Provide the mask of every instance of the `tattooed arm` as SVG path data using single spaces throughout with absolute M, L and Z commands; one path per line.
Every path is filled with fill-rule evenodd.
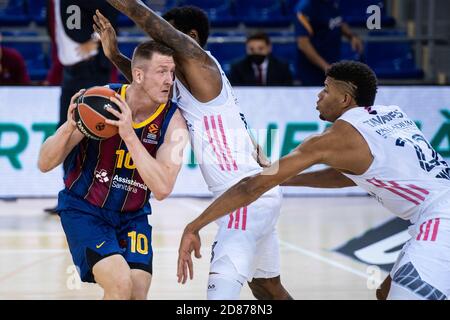
M 142 29 L 155 40 L 163 43 L 175 51 L 175 59 L 177 67 L 177 75 L 190 90 L 196 99 L 202 102 L 207 102 L 217 97 L 221 91 L 222 83 L 220 72 L 217 66 L 213 60 L 200 46 L 194 39 L 179 31 L 149 8 L 140 0 L 107 0 L 107 2 L 130 18 Z

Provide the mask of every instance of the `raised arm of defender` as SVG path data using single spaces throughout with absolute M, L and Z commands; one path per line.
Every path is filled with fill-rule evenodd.
M 182 82 L 188 87 L 195 98 L 201 102 L 207 102 L 217 97 L 221 91 L 222 85 L 221 75 L 217 66 L 213 60 L 200 46 L 196 41 L 187 35 L 175 29 L 170 23 L 166 21 L 149 8 L 140 0 L 107 0 L 107 2 L 130 18 L 143 30 L 151 37 L 155 40 L 163 43 L 175 51 L 175 59 L 177 67 L 177 75 Z

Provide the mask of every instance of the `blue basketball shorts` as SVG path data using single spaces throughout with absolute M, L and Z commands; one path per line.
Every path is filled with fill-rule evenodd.
M 109 211 L 99 208 L 98 211 L 89 210 L 89 212 L 77 210 L 71 208 L 59 211 L 61 221 L 67 240 L 74 264 L 75 264 L 80 274 L 81 280 L 85 282 L 95 282 L 94 276 L 92 272 L 93 268 L 97 262 L 107 257 L 118 254 L 123 256 L 131 269 L 140 269 L 152 274 L 152 264 L 153 252 L 151 244 L 152 228 L 148 222 L 148 218 L 146 214 L 122 213 Z

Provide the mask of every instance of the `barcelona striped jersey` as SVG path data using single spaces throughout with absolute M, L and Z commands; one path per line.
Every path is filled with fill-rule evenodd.
M 142 210 L 149 214 L 151 210 L 149 200 L 151 191 L 144 182 L 135 166 L 125 143 L 118 134 L 110 138 L 102 140 L 96 140 L 85 138 L 72 150 L 66 161 L 67 170 L 64 179 L 65 188 L 64 193 L 68 193 L 73 198 L 84 199 L 93 206 L 119 212 L 131 212 Z M 160 105 L 154 113 L 146 120 L 140 123 L 134 123 L 133 127 L 141 142 L 151 156 L 155 157 L 159 147 L 163 142 L 165 133 L 172 117 L 177 108 L 177 104 L 170 102 Z M 127 85 L 117 84 L 110 84 L 109 87 L 119 93 L 124 99 Z M 58 208 L 64 208 L 64 204 L 59 204 Z

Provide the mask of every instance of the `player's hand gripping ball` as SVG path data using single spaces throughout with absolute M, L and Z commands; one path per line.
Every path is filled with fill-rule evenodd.
M 105 109 L 109 106 L 120 112 L 120 110 L 118 106 L 110 100 L 110 97 L 114 97 L 116 93 L 114 90 L 104 87 L 94 87 L 85 91 L 77 100 L 77 106 L 74 111 L 74 116 L 78 129 L 87 137 L 92 139 L 101 140 L 106 139 L 118 134 L 118 127 L 113 125 L 107 124 L 105 121 L 106 119 L 117 120 L 119 119 Z

